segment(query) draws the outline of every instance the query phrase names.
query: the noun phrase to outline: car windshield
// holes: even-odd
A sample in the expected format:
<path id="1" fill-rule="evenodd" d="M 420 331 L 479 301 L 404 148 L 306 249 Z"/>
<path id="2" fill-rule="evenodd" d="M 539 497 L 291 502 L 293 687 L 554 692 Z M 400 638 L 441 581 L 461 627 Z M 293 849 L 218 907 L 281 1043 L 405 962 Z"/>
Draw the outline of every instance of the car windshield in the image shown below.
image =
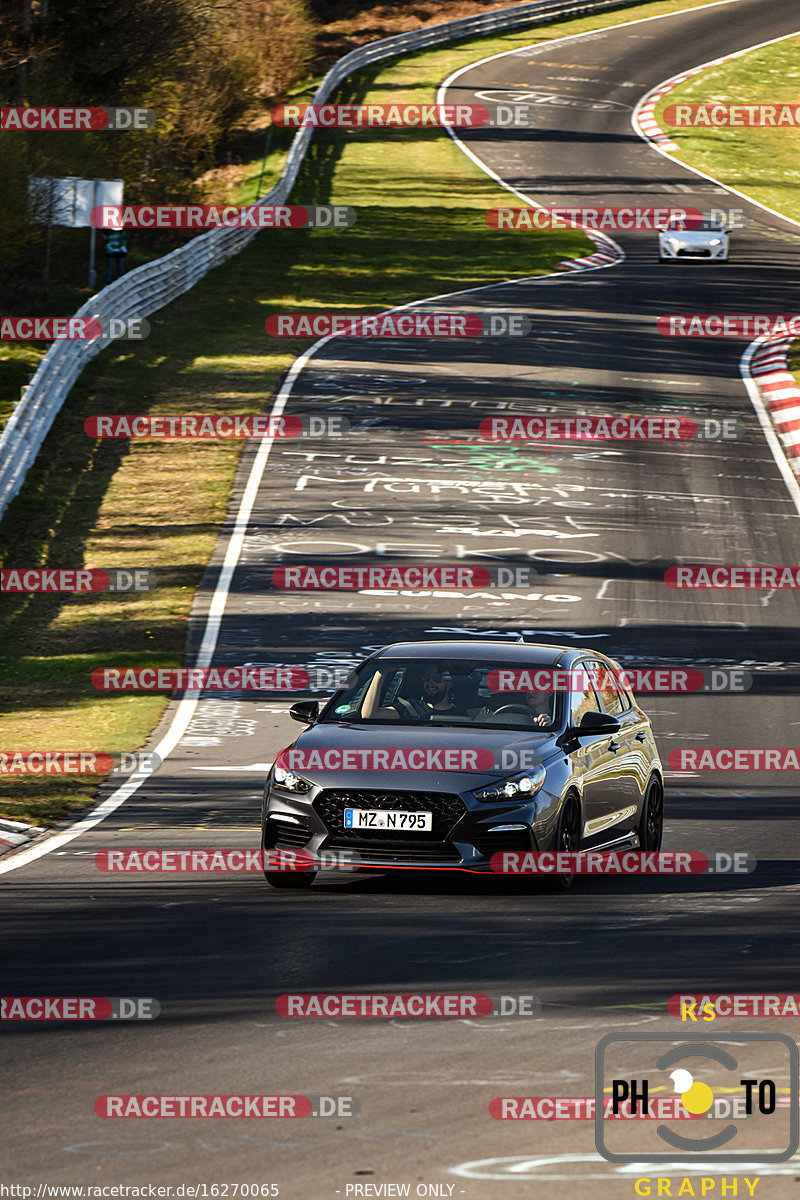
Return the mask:
<path id="1" fill-rule="evenodd" d="M 718 232 L 723 229 L 723 225 L 719 219 L 710 217 L 699 219 L 689 217 L 685 219 L 678 219 L 670 224 L 669 229 L 673 231 L 708 232 Z"/>
<path id="2" fill-rule="evenodd" d="M 333 698 L 321 719 L 326 722 L 367 723 L 388 723 L 415 726 L 432 724 L 514 728 L 536 732 L 556 729 L 560 725 L 564 695 L 553 688 L 552 668 L 517 661 L 507 662 L 499 658 L 495 661 L 379 658 L 367 663 L 347 686 Z"/>

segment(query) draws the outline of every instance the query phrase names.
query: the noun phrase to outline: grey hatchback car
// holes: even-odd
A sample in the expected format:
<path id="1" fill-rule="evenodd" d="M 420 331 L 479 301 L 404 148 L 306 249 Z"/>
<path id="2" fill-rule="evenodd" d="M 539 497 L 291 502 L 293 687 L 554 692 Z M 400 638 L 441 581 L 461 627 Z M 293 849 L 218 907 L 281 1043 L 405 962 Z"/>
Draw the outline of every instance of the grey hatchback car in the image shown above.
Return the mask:
<path id="1" fill-rule="evenodd" d="M 649 719 L 622 682 L 620 665 L 594 650 L 541 644 L 477 640 L 394 643 L 368 656 L 329 700 L 297 702 L 289 715 L 309 727 L 278 755 L 265 781 L 262 814 L 262 849 L 305 850 L 322 862 L 326 852 L 348 852 L 363 868 L 416 867 L 490 872 L 492 855 L 504 851 L 660 849 L 663 818 L 663 772 Z M 306 887 L 313 881 L 315 872 L 267 871 L 266 878 L 275 887 Z M 556 886 L 569 887 L 572 875 L 555 878 Z"/>

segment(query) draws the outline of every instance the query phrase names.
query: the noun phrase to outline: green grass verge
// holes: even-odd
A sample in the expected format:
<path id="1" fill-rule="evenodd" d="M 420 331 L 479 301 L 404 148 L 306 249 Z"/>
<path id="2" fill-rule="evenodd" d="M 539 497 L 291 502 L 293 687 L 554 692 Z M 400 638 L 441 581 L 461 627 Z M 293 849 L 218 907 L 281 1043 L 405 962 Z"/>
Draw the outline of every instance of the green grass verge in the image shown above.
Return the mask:
<path id="1" fill-rule="evenodd" d="M 760 203 L 793 219 L 800 220 L 800 128 L 786 126 L 778 128 L 752 127 L 673 129 L 662 119 L 665 106 L 676 103 L 699 104 L 717 103 L 728 104 L 788 104 L 795 110 L 800 86 L 800 37 L 794 37 L 759 49 L 702 72 L 690 80 L 675 87 L 656 105 L 655 118 L 679 148 L 672 156 L 744 193 Z"/>
<path id="2" fill-rule="evenodd" d="M 17 498 L 0 524 L 0 564 L 7 566 L 152 567 L 160 576 L 157 590 L 135 596 L 0 596 L 0 634 L 6 655 L 0 666 L 4 694 L 1 749 L 135 749 L 142 745 L 167 706 L 165 695 L 95 693 L 89 677 L 95 666 L 175 665 L 182 661 L 189 606 L 224 519 L 241 446 L 222 443 L 126 443 L 89 441 L 82 426 L 88 414 L 208 412 L 251 413 L 262 411 L 282 374 L 307 342 L 268 339 L 263 322 L 271 312 L 306 310 L 373 311 L 427 296 L 551 270 L 558 260 L 587 252 L 593 245 L 575 232 L 500 233 L 486 231 L 484 209 L 509 202 L 509 196 L 460 153 L 448 136 L 431 131 L 386 133 L 340 131 L 317 135 L 292 199 L 309 202 L 333 200 L 359 209 L 358 224 L 344 233 L 280 232 L 259 235 L 242 254 L 211 273 L 191 291 L 151 318 L 152 332 L 147 342 L 105 352 L 81 375 Z M 479 57 L 625 21 L 623 11 L 447 47 L 404 59 L 346 84 L 341 99 L 430 100 L 435 87 L 447 74 Z M 95 797 L 95 779 L 0 778 L 0 815 L 46 824 L 86 807 Z M 664 0 L 628 11 L 637 18 L 702 5 Z M 244 183 L 240 201 L 252 200 L 256 168 Z"/>

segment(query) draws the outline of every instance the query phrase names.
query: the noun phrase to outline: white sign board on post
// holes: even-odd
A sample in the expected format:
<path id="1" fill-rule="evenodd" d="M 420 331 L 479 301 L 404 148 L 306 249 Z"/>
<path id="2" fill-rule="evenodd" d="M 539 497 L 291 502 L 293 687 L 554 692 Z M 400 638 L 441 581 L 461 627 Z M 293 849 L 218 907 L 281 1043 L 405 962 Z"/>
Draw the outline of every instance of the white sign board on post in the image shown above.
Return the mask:
<path id="1" fill-rule="evenodd" d="M 91 227 L 89 277 L 89 285 L 94 286 L 96 278 L 95 265 L 95 244 L 96 230 L 90 220 L 92 209 L 100 205 L 122 206 L 124 183 L 122 179 L 92 179 L 76 177 L 30 177 L 28 181 L 28 196 L 30 220 L 48 225 L 47 260 L 44 272 L 44 279 L 49 278 L 50 229 L 54 225 L 69 227 Z"/>

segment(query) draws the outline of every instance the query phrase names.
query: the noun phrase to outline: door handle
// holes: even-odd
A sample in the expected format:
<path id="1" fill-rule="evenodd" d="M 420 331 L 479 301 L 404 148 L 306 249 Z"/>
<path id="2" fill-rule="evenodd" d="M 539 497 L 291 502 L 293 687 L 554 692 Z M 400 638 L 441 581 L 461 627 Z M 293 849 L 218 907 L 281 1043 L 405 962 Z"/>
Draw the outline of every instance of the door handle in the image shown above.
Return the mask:
<path id="1" fill-rule="evenodd" d="M 643 731 L 635 735 L 635 740 L 636 740 L 642 743 L 646 742 L 646 735 Z"/>
<path id="2" fill-rule="evenodd" d="M 619 744 L 612 740 L 608 745 L 608 749 L 615 754 L 620 748 L 620 744 Z"/>

